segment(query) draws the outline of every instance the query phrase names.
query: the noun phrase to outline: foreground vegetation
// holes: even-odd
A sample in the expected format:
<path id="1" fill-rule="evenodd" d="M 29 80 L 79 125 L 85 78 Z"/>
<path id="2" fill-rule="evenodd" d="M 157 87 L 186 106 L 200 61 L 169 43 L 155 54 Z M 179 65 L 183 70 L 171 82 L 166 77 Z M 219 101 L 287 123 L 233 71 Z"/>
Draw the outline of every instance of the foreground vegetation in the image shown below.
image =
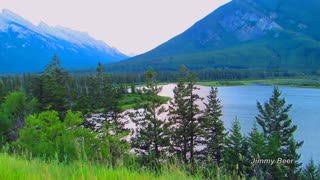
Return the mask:
<path id="1" fill-rule="evenodd" d="M 258 113 L 256 117 L 256 123 L 249 134 L 242 134 L 240 122 L 236 118 L 230 130 L 226 130 L 222 118 L 222 106 L 218 96 L 218 89 L 212 87 L 202 110 L 196 102 L 203 100 L 195 93 L 197 78 L 185 66 L 181 66 L 177 85 L 173 91 L 174 97 L 167 106 L 160 106 L 169 99 L 157 96 L 161 89 L 156 80 L 157 74 L 152 68 L 145 73 L 145 86 L 136 89 L 134 85 L 130 86 L 131 92 L 128 91 L 128 86 L 121 84 L 115 84 L 99 63 L 96 74 L 86 77 L 70 77 L 60 65 L 59 58 L 55 57 L 42 74 L 20 79 L 10 78 L 0 84 L 0 133 L 1 137 L 0 146 L 7 147 L 3 158 L 15 158 L 16 162 L 29 163 L 30 168 L 35 163 L 35 168 L 50 168 L 43 171 L 50 173 L 51 168 L 59 170 L 63 166 L 67 171 L 60 170 L 72 179 L 74 173 L 81 178 L 94 178 L 101 173 L 117 177 L 119 171 L 135 179 L 136 174 L 142 172 L 137 178 L 143 178 L 187 179 L 194 178 L 217 179 L 260 179 L 264 177 L 271 179 L 295 179 L 319 175 L 320 170 L 310 161 L 303 171 L 298 150 L 304 143 L 296 141 L 294 137 L 297 127 L 289 116 L 291 108 L 281 96 L 281 92 L 276 86 L 269 100 L 263 103 L 257 102 Z M 266 159 L 274 159 L 283 158 L 288 159 L 292 163 L 256 164 L 251 162 L 257 158 Z M 92 113 L 100 109 L 101 117 L 95 118 Z M 127 113 L 123 114 L 125 108 L 140 107 Z M 130 121 L 135 125 L 133 129 L 127 129 L 126 124 Z M 69 168 L 81 170 L 69 172 Z M 100 172 L 101 166 L 107 169 Z M 27 170 L 22 176 L 34 169 Z M 16 171 L 14 167 L 7 171 Z M 12 157 L 6 157 L 8 153 Z"/>
<path id="2" fill-rule="evenodd" d="M 0 179 L 8 180 L 27 179 L 119 179 L 136 180 L 169 179 L 173 180 L 188 179 L 201 179 L 200 177 L 188 175 L 186 172 L 174 166 L 170 166 L 159 175 L 152 171 L 148 170 L 135 170 L 124 167 L 119 167 L 113 168 L 107 165 L 95 164 L 83 161 L 79 161 L 70 163 L 60 163 L 56 161 L 46 162 L 39 159 L 27 160 L 18 156 L 14 156 L 6 154 L 0 153 Z"/>

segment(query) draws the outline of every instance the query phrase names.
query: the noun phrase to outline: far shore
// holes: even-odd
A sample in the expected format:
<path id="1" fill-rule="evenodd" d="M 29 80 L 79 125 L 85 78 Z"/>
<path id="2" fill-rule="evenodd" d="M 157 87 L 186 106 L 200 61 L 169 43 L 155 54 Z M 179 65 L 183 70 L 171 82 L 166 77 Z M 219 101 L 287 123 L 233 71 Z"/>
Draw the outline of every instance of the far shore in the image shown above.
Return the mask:
<path id="1" fill-rule="evenodd" d="M 247 80 L 227 80 L 207 81 L 200 81 L 197 83 L 198 85 L 207 86 L 221 87 L 226 86 L 232 86 L 253 85 L 262 85 L 283 86 L 297 87 L 308 88 L 313 88 L 320 89 L 320 79 L 318 78 L 278 78 L 276 79 L 267 79 Z"/>

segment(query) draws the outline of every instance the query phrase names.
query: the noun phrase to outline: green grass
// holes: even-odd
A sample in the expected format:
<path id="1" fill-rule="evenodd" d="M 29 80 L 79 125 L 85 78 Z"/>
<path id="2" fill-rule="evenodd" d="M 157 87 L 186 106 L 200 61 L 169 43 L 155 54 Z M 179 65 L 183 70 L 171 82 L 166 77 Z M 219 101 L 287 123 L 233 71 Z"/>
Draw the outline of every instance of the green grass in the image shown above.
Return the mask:
<path id="1" fill-rule="evenodd" d="M 141 108 L 149 102 L 145 100 L 144 100 L 142 95 L 135 93 L 137 94 L 128 94 L 121 97 L 119 101 L 120 107 L 122 111 L 130 109 L 134 109 Z M 171 99 L 170 97 L 158 96 L 158 98 L 160 98 L 162 105 Z M 98 113 L 103 112 L 103 109 L 98 109 L 93 112 Z"/>
<path id="2" fill-rule="evenodd" d="M 309 78 L 288 78 L 270 79 L 250 80 L 244 80 L 224 81 L 206 81 L 198 82 L 199 85 L 210 86 L 216 86 L 218 87 L 223 86 L 227 86 L 246 85 L 251 85 L 256 84 L 269 85 L 288 86 L 297 87 L 316 88 L 320 88 L 320 79 L 318 78 L 311 77 Z"/>
<path id="3" fill-rule="evenodd" d="M 119 102 L 122 110 L 133 109 L 137 108 L 141 108 L 142 107 L 148 103 L 149 102 L 143 99 L 143 95 L 135 94 L 128 94 L 120 99 Z M 171 99 L 168 97 L 158 96 L 161 100 L 162 103 L 165 103 Z"/>
<path id="4" fill-rule="evenodd" d="M 247 82 L 243 81 L 201 81 L 197 83 L 198 85 L 209 86 L 217 87 L 226 86 L 231 86 L 246 85 L 250 85 Z"/>
<path id="5" fill-rule="evenodd" d="M 162 174 L 157 176 L 153 172 L 145 170 L 146 171 L 134 171 L 124 167 L 115 168 L 111 168 L 107 166 L 82 162 L 77 162 L 66 164 L 54 162 L 49 162 L 47 163 L 38 159 L 30 160 L 26 160 L 20 157 L 0 153 L 0 179 L 6 180 L 33 179 L 78 179 L 109 179 L 107 180 L 120 179 L 136 180 L 163 179 L 177 180 L 184 179 L 201 179 L 198 177 L 191 177 L 189 176 L 178 168 L 173 166 L 164 170 Z"/>

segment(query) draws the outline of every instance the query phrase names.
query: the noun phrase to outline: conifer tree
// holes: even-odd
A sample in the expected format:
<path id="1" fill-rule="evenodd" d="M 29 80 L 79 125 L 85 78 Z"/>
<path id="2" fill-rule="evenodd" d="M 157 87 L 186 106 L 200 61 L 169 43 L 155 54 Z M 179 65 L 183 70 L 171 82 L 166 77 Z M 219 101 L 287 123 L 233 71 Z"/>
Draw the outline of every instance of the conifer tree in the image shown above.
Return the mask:
<path id="1" fill-rule="evenodd" d="M 96 78 L 97 88 L 95 91 L 97 92 L 96 97 L 96 103 L 97 103 L 99 108 L 103 107 L 106 102 L 109 98 L 108 98 L 111 93 L 111 88 L 110 79 L 106 73 L 105 72 L 101 63 L 99 62 L 97 67 Z"/>
<path id="2" fill-rule="evenodd" d="M 267 150 L 268 149 L 267 146 L 265 138 L 263 134 L 264 133 L 259 132 L 259 130 L 256 122 L 255 122 L 252 130 L 249 134 L 248 141 L 249 145 L 249 149 L 250 161 L 252 161 L 255 159 L 264 159 L 266 158 Z M 260 164 L 251 164 L 251 173 L 250 175 L 261 179 L 262 178 L 266 176 L 264 172 L 266 171 L 268 165 Z"/>
<path id="3" fill-rule="evenodd" d="M 77 81 L 76 79 L 71 77 L 72 76 L 68 76 L 66 79 L 65 87 L 66 91 L 66 108 L 73 111 L 75 110 L 76 100 L 80 95 L 80 94 L 77 90 Z"/>
<path id="4" fill-rule="evenodd" d="M 99 103 L 97 103 L 101 100 L 99 100 L 98 89 L 97 91 L 98 87 L 98 84 L 96 80 L 96 77 L 94 76 L 90 76 L 89 79 L 88 91 L 88 95 L 90 103 L 90 105 L 93 111 L 94 110 L 99 108 Z"/>
<path id="5" fill-rule="evenodd" d="M 297 177 L 300 173 L 302 169 L 301 168 L 302 163 L 300 162 L 299 161 L 299 160 L 301 156 L 298 152 L 298 149 L 302 146 L 303 142 L 297 142 L 293 137 L 289 139 L 289 144 L 287 148 L 285 149 L 284 150 L 282 155 L 284 160 L 285 159 L 293 160 L 293 162 L 287 165 L 287 176 L 289 179 L 293 179 Z"/>
<path id="6" fill-rule="evenodd" d="M 130 87 L 132 95 L 133 94 L 137 93 L 136 92 L 136 88 L 134 83 L 131 83 Z"/>
<path id="7" fill-rule="evenodd" d="M 225 163 L 226 167 L 231 173 L 235 172 L 239 175 L 244 176 L 245 174 L 246 167 L 245 166 L 245 152 L 243 152 L 248 150 L 243 147 L 246 145 L 246 139 L 241 133 L 241 128 L 240 123 L 238 119 L 235 119 L 230 130 L 230 134 L 227 137 L 225 142 L 226 146 L 226 149 L 224 154 L 225 158 Z"/>
<path id="8" fill-rule="evenodd" d="M 286 105 L 286 102 L 284 98 L 280 98 L 281 92 L 276 86 L 273 91 L 272 97 L 263 105 L 258 101 L 257 105 L 259 113 L 256 117 L 258 124 L 262 127 L 264 135 L 267 141 L 268 152 L 267 158 L 270 159 L 286 158 L 290 159 L 294 161 L 293 163 L 288 165 L 284 164 L 275 164 L 269 168 L 270 174 L 278 178 L 289 178 L 289 176 L 294 176 L 300 171 L 299 166 L 301 165 L 298 161 L 300 156 L 296 151 L 302 146 L 303 142 L 296 142 L 294 138 L 294 133 L 297 129 L 297 125 L 292 125 L 292 121 L 288 114 L 292 106 L 293 105 Z"/>
<path id="9" fill-rule="evenodd" d="M 312 158 L 304 168 L 303 167 L 302 174 L 302 179 L 305 180 L 316 180 L 320 179 L 320 166 L 316 166 L 314 161 Z"/>
<path id="10" fill-rule="evenodd" d="M 80 111 L 85 115 L 90 112 L 94 109 L 92 104 L 93 104 L 90 98 L 92 97 L 90 96 L 89 95 L 89 89 L 86 81 L 92 77 L 86 77 L 84 78 L 80 78 L 78 83 L 77 83 L 79 87 L 77 87 L 78 91 L 77 93 L 78 95 L 75 100 L 74 105 L 74 110 Z"/>
<path id="11" fill-rule="evenodd" d="M 5 96 L 5 86 L 2 79 L 1 81 L 0 79 L 0 105 L 3 101 Z"/>
<path id="12" fill-rule="evenodd" d="M 106 154 L 109 154 L 109 159 L 108 159 L 112 166 L 114 166 L 117 164 L 117 160 L 123 157 L 127 150 L 128 150 L 129 146 L 128 142 L 124 139 L 128 136 L 129 132 L 128 130 L 124 128 L 124 125 L 120 127 L 119 128 L 119 123 L 108 120 L 106 120 L 103 124 L 102 133 L 100 134 L 100 138 L 105 147 L 104 149 L 103 147 L 103 151 L 107 151 Z"/>
<path id="13" fill-rule="evenodd" d="M 41 91 L 38 98 L 40 103 L 41 103 L 42 110 L 49 109 L 58 111 L 60 115 L 62 115 L 66 112 L 67 108 L 66 96 L 67 94 L 66 86 L 66 82 L 68 74 L 65 72 L 61 66 L 60 61 L 57 55 L 54 55 L 53 59 L 50 64 L 46 67 L 45 71 L 42 73 L 41 78 L 41 82 L 39 90 Z"/>
<path id="14" fill-rule="evenodd" d="M 132 146 L 137 149 L 142 156 L 145 160 L 150 165 L 154 168 L 158 167 L 160 158 L 167 154 L 168 149 L 170 141 L 169 140 L 169 135 L 170 131 L 169 128 L 170 124 L 168 123 L 166 119 L 160 119 L 160 116 L 168 110 L 162 106 L 162 101 L 158 94 L 162 88 L 158 86 L 155 78 L 157 73 L 152 69 L 148 70 L 145 75 L 146 79 L 146 86 L 142 90 L 142 94 L 143 100 L 148 102 L 143 108 L 143 112 L 138 117 L 134 118 L 131 116 L 133 121 L 137 127 L 135 135 L 132 139 Z M 138 111 L 137 114 L 140 114 Z"/>
<path id="15" fill-rule="evenodd" d="M 93 96 L 94 102 L 95 104 L 96 102 L 96 108 L 103 108 L 103 114 L 105 118 L 108 123 L 112 124 L 112 130 L 117 134 L 125 133 L 126 134 L 128 133 L 128 129 L 124 127 L 127 122 L 121 120 L 122 114 L 121 116 L 122 111 L 119 102 L 121 95 L 119 88 L 115 87 L 111 82 L 110 78 L 104 70 L 104 69 L 101 63 L 99 61 L 97 68 L 95 80 L 93 81 L 96 85 L 92 91 L 96 91 L 96 93 L 93 93 L 94 97 Z"/>
<path id="16" fill-rule="evenodd" d="M 208 158 L 212 158 L 216 165 L 220 166 L 222 162 L 223 158 L 224 142 L 225 134 L 225 130 L 223 121 L 221 120 L 222 112 L 222 108 L 221 103 L 217 96 L 218 92 L 218 89 L 216 88 L 211 87 L 211 89 L 210 93 L 207 97 L 208 99 L 208 103 L 204 103 L 206 108 L 205 107 L 204 113 L 200 120 L 202 133 L 201 140 L 201 144 L 205 146 L 205 148 L 201 151 L 201 155 L 203 156 L 204 160 L 208 160 Z"/>
<path id="17" fill-rule="evenodd" d="M 199 116 L 201 112 L 196 102 L 197 101 L 202 99 L 194 91 L 200 89 L 195 86 L 196 80 L 195 76 L 189 72 L 185 66 L 182 66 L 180 69 L 181 76 L 177 85 L 174 89 L 174 99 L 175 100 L 171 101 L 169 109 L 170 109 L 170 122 L 173 122 L 172 131 L 173 150 L 180 157 L 185 164 L 191 164 L 191 172 L 194 173 L 195 169 L 196 146 L 199 144 L 199 140 L 201 132 L 199 125 Z"/>
<path id="18" fill-rule="evenodd" d="M 107 92 L 103 105 L 104 109 L 103 114 L 104 112 L 104 116 L 109 123 L 112 123 L 116 126 L 115 131 L 118 133 L 128 132 L 128 129 L 125 128 L 125 126 L 128 122 L 122 119 L 123 115 L 122 112 L 124 111 L 121 109 L 119 101 L 121 96 L 119 89 L 120 88 L 115 87 L 110 84 L 110 88 Z"/>

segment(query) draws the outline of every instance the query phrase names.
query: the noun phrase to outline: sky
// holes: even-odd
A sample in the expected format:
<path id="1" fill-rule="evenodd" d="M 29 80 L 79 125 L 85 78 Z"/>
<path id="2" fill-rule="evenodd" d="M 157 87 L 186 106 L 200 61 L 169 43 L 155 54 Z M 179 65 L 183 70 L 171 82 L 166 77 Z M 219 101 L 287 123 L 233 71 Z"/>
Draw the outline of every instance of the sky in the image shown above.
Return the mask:
<path id="1" fill-rule="evenodd" d="M 37 25 L 42 21 L 51 26 L 55 26 L 60 25 L 77 31 L 86 32 L 95 39 L 102 40 L 125 54 L 134 55 L 140 54 L 150 50 L 167 41 L 171 38 L 181 33 L 220 6 L 231 0 L 0 0 L 0 10 L 4 9 L 8 9 Z"/>

